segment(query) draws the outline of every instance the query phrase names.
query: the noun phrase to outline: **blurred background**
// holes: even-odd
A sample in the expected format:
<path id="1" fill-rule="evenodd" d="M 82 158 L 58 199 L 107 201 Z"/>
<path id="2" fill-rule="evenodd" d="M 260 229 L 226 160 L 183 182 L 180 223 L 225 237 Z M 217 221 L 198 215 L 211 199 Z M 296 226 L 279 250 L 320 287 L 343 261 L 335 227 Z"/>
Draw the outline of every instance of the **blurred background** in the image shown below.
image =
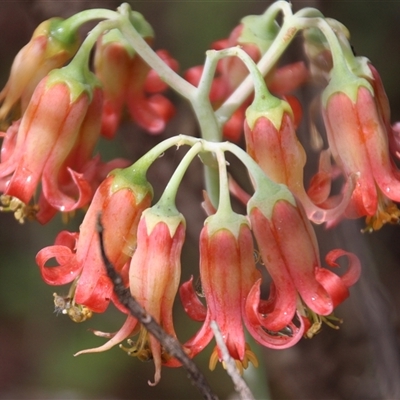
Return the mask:
<path id="1" fill-rule="evenodd" d="M 0 214 L 0 399 L 66 399 L 77 400 L 102 399 L 201 399 L 200 394 L 191 386 L 183 369 L 163 369 L 161 382 L 155 387 L 148 386 L 147 381 L 153 379 L 154 366 L 129 357 L 117 347 L 105 353 L 85 355 L 76 358 L 72 355 L 79 350 L 100 345 L 105 341 L 92 335 L 89 328 L 112 332 L 120 328 L 124 318 L 112 309 L 81 324 L 75 324 L 68 317 L 54 314 L 53 292 L 64 293 L 69 289 L 46 286 L 41 280 L 34 256 L 41 248 L 53 244 L 56 234 L 62 229 L 77 230 L 83 215 L 79 213 L 67 226 L 58 217 L 45 227 L 32 222 L 19 225 L 11 215 Z M 293 348 L 283 351 L 257 350 L 261 367 L 246 371 L 245 378 L 257 399 L 400 399 L 399 317 L 400 293 L 398 289 L 400 278 L 400 227 L 389 226 L 373 234 L 360 234 L 361 220 L 343 223 L 333 231 L 317 227 L 320 243 L 321 257 L 337 246 L 359 254 L 363 264 L 363 277 L 351 291 L 351 297 L 337 309 L 336 315 L 345 320 L 339 331 L 324 327 L 321 333 L 311 340 L 303 340 Z M 180 62 L 181 71 L 204 62 L 204 54 L 211 42 L 226 37 L 245 15 L 262 13 L 271 1 L 156 1 L 130 1 L 133 9 L 141 12 L 156 31 L 155 48 L 166 48 Z M 400 1 L 309 1 L 292 1 L 294 11 L 310 6 L 319 8 L 325 16 L 337 19 L 349 28 L 356 54 L 368 57 L 380 72 L 392 106 L 392 121 L 400 120 Z M 115 9 L 120 3 L 113 1 L 33 1 L 0 1 L 0 87 L 5 84 L 13 58 L 20 48 L 28 42 L 33 31 L 40 22 L 53 16 L 67 17 L 85 8 L 105 7 Z M 190 109 L 178 96 L 171 94 L 178 107 L 178 113 L 161 137 L 151 137 L 130 122 L 124 123 L 113 147 L 103 141 L 99 149 L 106 159 L 122 156 L 135 160 L 162 138 L 179 133 L 196 134 L 197 126 Z M 184 247 L 182 280 L 186 280 L 196 271 L 198 263 L 198 236 L 204 217 L 198 210 L 201 199 L 202 178 L 197 165 L 186 175 L 177 204 L 187 218 L 188 226 L 187 242 Z M 213 373 L 208 370 L 208 361 L 213 345 L 195 359 L 220 399 L 234 399 L 233 386 L 220 364 Z M 179 160 L 167 154 L 148 175 L 159 194 Z M 176 306 L 176 329 L 182 340 L 188 339 L 197 327 L 184 316 L 178 299 Z M 308 168 L 315 168 L 317 156 L 310 154 Z M 295 46 L 301 47 L 301 39 L 295 39 Z M 305 122 L 301 127 L 305 132 L 308 126 Z M 299 96 L 310 95 L 306 91 Z"/>

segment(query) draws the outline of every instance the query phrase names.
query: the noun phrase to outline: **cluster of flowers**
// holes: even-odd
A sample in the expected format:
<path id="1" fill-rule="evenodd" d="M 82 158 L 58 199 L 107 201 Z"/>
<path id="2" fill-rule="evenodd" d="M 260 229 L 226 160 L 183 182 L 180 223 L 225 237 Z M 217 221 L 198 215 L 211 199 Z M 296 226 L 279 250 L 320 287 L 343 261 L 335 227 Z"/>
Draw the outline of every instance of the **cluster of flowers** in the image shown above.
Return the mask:
<path id="1" fill-rule="evenodd" d="M 142 359 L 153 359 L 156 367 L 155 384 L 160 378 L 161 365 L 179 365 L 119 302 L 104 268 L 95 222 L 101 212 L 107 255 L 133 295 L 169 334 L 176 337 L 171 311 L 178 291 L 188 317 L 203 323 L 199 331 L 182 346 L 190 357 L 197 355 L 213 338 L 210 322 L 216 320 L 229 352 L 241 368 L 258 362 L 244 337 L 244 326 L 260 345 L 276 349 L 287 348 L 319 331 L 322 321 L 334 326 L 334 308 L 348 297 L 350 287 L 358 280 L 361 268 L 356 256 L 338 248 L 326 255 L 326 264 L 336 268 L 338 257 L 348 257 L 347 271 L 340 276 L 322 266 L 312 222 L 334 227 L 343 218 L 366 217 L 367 230 L 379 229 L 386 222 L 397 222 L 400 214 L 395 203 L 400 201 L 399 172 L 394 162 L 400 153 L 398 125 L 391 126 L 388 101 L 380 77 L 368 60 L 353 55 L 346 30 L 339 22 L 326 19 L 315 9 L 304 9 L 293 15 L 287 2 L 277 1 L 262 15 L 245 17 L 226 40 L 215 42 L 204 66 L 195 67 L 186 72 L 185 79 L 176 74 L 178 63 L 165 51 L 152 52 L 152 29 L 138 13 L 132 12 L 125 3 L 117 12 L 98 10 L 80 13 L 66 20 L 52 19 L 41 24 L 15 59 L 8 82 L 0 94 L 0 120 L 3 140 L 0 163 L 1 210 L 14 212 L 17 219 L 34 218 L 45 224 L 59 211 L 66 213 L 89 206 L 78 232 L 60 231 L 53 245 L 40 250 L 36 258 L 44 281 L 51 285 L 73 284 L 67 296 L 54 295 L 55 307 L 78 323 L 106 310 L 110 302 L 128 316 L 118 333 L 94 332 L 109 339 L 104 345 L 78 353 L 104 351 L 138 333 L 138 339 L 125 351 Z M 93 152 L 100 135 L 113 139 L 126 106 L 133 120 L 152 135 L 162 131 L 174 112 L 173 105 L 162 93 L 169 85 L 191 101 L 205 138 L 174 137 L 162 142 L 129 167 L 121 158 L 104 164 Z M 175 196 L 188 165 L 199 153 L 209 174 L 216 174 L 219 196 L 212 196 L 212 187 L 207 187 L 203 206 L 208 215 L 200 235 L 201 302 L 191 280 L 180 285 L 180 256 L 185 237 L 185 218 L 175 207 Z M 309 108 L 321 107 L 328 149 L 321 151 L 320 168 L 306 191 L 302 178 L 307 155 L 296 134 L 303 108 L 292 92 L 308 81 L 322 82 L 322 93 Z M 145 173 L 162 152 L 173 146 L 191 145 L 159 201 L 152 206 L 153 191 Z M 255 191 L 246 194 L 227 174 L 226 151 L 238 157 L 248 171 Z M 298 31 L 303 31 L 306 60 L 277 68 L 277 60 Z M 85 21 L 104 18 L 81 45 L 76 31 Z M 262 299 L 260 266 L 267 271 L 271 279 L 269 298 Z M 247 215 L 233 213 L 229 200 L 232 193 L 245 203 Z M 340 177 L 345 183 L 340 194 L 331 196 L 331 181 Z M 211 369 L 222 356 L 217 346 L 210 360 Z M 91 47 L 96 46 L 93 69 L 88 68 Z M 246 151 L 234 144 L 244 134 Z M 245 80 L 250 70 L 252 95 Z M 281 13 L 284 21 L 280 26 L 276 19 Z M 215 136 L 205 141 L 214 128 Z M 54 258 L 57 266 L 47 265 Z"/>

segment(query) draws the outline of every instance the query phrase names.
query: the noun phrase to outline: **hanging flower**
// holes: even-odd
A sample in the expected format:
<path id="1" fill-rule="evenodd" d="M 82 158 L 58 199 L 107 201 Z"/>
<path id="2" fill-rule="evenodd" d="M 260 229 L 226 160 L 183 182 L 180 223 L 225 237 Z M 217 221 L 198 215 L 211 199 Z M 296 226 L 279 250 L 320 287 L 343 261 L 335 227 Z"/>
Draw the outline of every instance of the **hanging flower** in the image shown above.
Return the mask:
<path id="1" fill-rule="evenodd" d="M 399 221 L 400 213 L 395 203 L 400 201 L 400 187 L 399 172 L 391 158 L 389 148 L 389 140 L 387 122 L 380 98 L 377 98 L 373 90 L 366 80 L 354 77 L 353 81 L 347 85 L 345 89 L 335 88 L 334 84 L 330 85 L 325 91 L 323 114 L 329 144 L 332 155 L 346 177 L 354 173 L 359 175 L 355 189 L 345 215 L 349 218 L 355 218 L 366 216 L 367 230 L 379 229 L 384 223 L 395 223 Z"/>
<path id="2" fill-rule="evenodd" d="M 167 89 L 166 83 L 162 82 L 158 74 L 147 65 L 126 41 L 118 30 L 111 30 L 102 36 L 98 41 L 95 54 L 95 73 L 103 84 L 105 96 L 102 117 L 102 134 L 111 139 L 115 134 L 121 119 L 124 105 L 126 105 L 132 118 L 137 124 L 150 133 L 155 134 L 162 132 L 167 122 L 174 115 L 174 107 L 170 101 L 160 93 Z M 163 49 L 156 52 L 162 60 L 176 72 L 179 64 Z M 147 43 L 152 43 L 151 32 L 142 32 Z"/>
<path id="3" fill-rule="evenodd" d="M 349 294 L 348 288 L 358 281 L 361 270 L 359 260 L 353 254 L 340 250 L 334 250 L 327 255 L 327 263 L 332 266 L 336 266 L 335 260 L 344 255 L 348 257 L 349 262 L 348 270 L 343 276 L 339 277 L 332 272 L 321 267 L 317 241 L 314 231 L 301 206 L 289 193 L 278 194 L 269 201 L 257 196 L 257 192 L 248 202 L 248 211 L 253 232 L 264 264 L 272 279 L 270 298 L 260 307 L 263 326 L 272 331 L 278 331 L 285 328 L 293 319 L 297 311 L 304 315 L 304 309 L 309 310 L 316 315 L 326 317 L 331 316 L 335 307 L 346 299 Z M 260 318 L 256 308 L 250 306 L 251 299 L 259 297 L 259 288 L 254 288 L 248 298 L 247 309 L 253 310 L 254 318 Z M 299 298 L 303 305 L 299 306 Z"/>
<path id="4" fill-rule="evenodd" d="M 36 218 L 42 223 L 46 223 L 58 211 L 67 213 L 82 207 L 89 203 L 98 184 L 112 168 L 124 166 L 125 162 L 121 160 L 108 164 L 101 163 L 99 159 L 92 159 L 92 153 L 98 140 L 100 129 L 100 119 L 103 95 L 96 79 L 91 74 L 85 75 L 75 71 L 72 64 L 59 70 L 54 70 L 39 83 L 25 112 L 20 121 L 10 126 L 3 142 L 4 149 L 0 166 L 0 178 L 3 188 L 2 205 L 16 198 L 20 202 L 18 210 L 25 216 L 30 215 L 35 208 Z M 41 183 L 41 192 L 38 205 L 28 205 L 34 197 Z"/>
<path id="5" fill-rule="evenodd" d="M 180 278 L 180 255 L 185 236 L 185 222 L 181 214 L 168 217 L 158 215 L 155 207 L 144 211 L 138 227 L 137 240 L 137 248 L 133 255 L 129 269 L 129 282 L 131 294 L 144 308 L 164 329 L 171 336 L 176 337 L 173 325 L 172 314 L 173 303 L 177 292 Z M 127 348 L 121 346 L 129 355 L 136 356 L 143 361 L 154 360 L 155 366 L 154 386 L 159 382 L 161 375 L 161 365 L 171 366 L 171 367 L 180 365 L 178 361 L 170 357 L 162 348 L 160 343 L 142 327 L 134 317 L 128 316 L 126 321 L 120 330 L 115 334 L 111 334 L 95 331 L 97 335 L 111 338 L 108 342 L 99 347 L 81 351 L 75 355 L 87 353 L 105 351 L 135 334 L 139 334 L 136 341 L 128 341 L 131 347 Z M 107 252 L 107 242 L 105 248 Z"/>
<path id="6" fill-rule="evenodd" d="M 41 23 L 35 30 L 29 43 L 21 49 L 15 58 L 11 68 L 10 76 L 4 88 L 0 93 L 0 102 L 2 102 L 0 109 L 0 123 L 9 115 L 19 101 L 21 115 L 25 112 L 34 91 L 38 83 L 52 70 L 63 66 L 75 53 L 79 44 L 79 37 L 76 31 L 71 32 L 61 18 L 52 18 Z M 18 113 L 14 113 L 17 115 L 12 115 L 13 120 L 19 119 Z"/>
<path id="7" fill-rule="evenodd" d="M 205 308 L 196 295 L 191 280 L 183 284 L 180 290 L 181 299 L 187 313 L 193 320 L 204 321 L 202 328 L 184 345 L 189 351 L 191 356 L 197 355 L 211 341 L 213 334 L 209 323 L 214 320 L 217 324 L 230 354 L 234 358 L 239 369 L 247 368 L 249 361 L 257 367 L 258 363 L 256 357 L 245 340 L 243 322 L 254 338 L 264 346 L 274 348 L 284 348 L 295 344 L 301 337 L 303 331 L 289 320 L 287 324 L 291 332 L 290 336 L 280 335 L 276 332 L 271 332 L 264 327 L 261 318 L 253 318 L 253 310 L 258 310 L 260 303 L 260 297 L 254 296 L 249 301 L 248 294 L 260 285 L 260 275 L 255 266 L 252 234 L 245 218 L 237 215 L 230 219 L 229 225 L 220 226 L 217 214 L 208 218 L 200 236 L 200 266 L 201 288 L 207 304 Z M 210 361 L 210 369 L 214 369 L 217 361 L 222 359 L 220 348 L 216 347 L 213 352 Z M 247 305 L 251 301 L 251 307 Z"/>
<path id="8" fill-rule="evenodd" d="M 244 125 L 247 151 L 259 165 L 267 176 L 275 182 L 285 184 L 301 202 L 306 211 L 308 218 L 316 223 L 331 222 L 342 216 L 350 200 L 355 185 L 356 173 L 350 175 L 342 199 L 336 198 L 329 198 L 331 187 L 332 175 L 330 165 L 329 154 L 325 152 L 321 155 L 320 171 L 312 178 L 308 192 L 304 186 L 304 169 L 306 162 L 306 153 L 296 134 L 292 110 L 288 103 L 273 96 L 267 90 L 257 93 L 253 103 L 246 109 L 246 119 Z"/>
<path id="9" fill-rule="evenodd" d="M 72 305 L 77 305 L 85 307 L 94 312 L 104 312 L 113 296 L 113 286 L 105 271 L 100 251 L 100 246 L 96 223 L 99 213 L 101 213 L 104 230 L 104 241 L 108 256 L 117 271 L 121 272 L 129 260 L 136 246 L 136 231 L 142 211 L 150 205 L 152 194 L 152 189 L 146 181 L 135 183 L 130 180 L 126 170 L 116 170 L 111 173 L 99 187 L 81 225 L 78 233 L 62 231 L 57 237 L 54 245 L 42 249 L 35 257 L 44 281 L 51 285 L 62 285 L 73 282 L 70 292 L 66 297 Z M 47 266 L 46 263 L 54 257 L 59 265 L 55 266 Z"/>

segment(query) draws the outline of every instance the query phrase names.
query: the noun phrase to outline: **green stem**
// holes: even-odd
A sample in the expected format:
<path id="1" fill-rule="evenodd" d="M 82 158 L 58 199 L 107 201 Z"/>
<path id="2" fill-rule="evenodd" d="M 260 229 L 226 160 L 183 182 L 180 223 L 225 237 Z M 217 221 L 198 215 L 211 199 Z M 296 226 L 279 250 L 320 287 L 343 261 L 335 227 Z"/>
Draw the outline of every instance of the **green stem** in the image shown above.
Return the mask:
<path id="1" fill-rule="evenodd" d="M 296 24 L 296 15 L 287 15 L 284 20 L 283 24 L 277 36 L 269 48 L 259 61 L 257 66 L 262 76 L 265 76 L 274 66 L 299 30 Z M 249 97 L 253 89 L 252 77 L 249 74 L 243 81 L 223 104 L 215 113 L 219 121 L 227 121 L 241 104 Z"/>
<path id="2" fill-rule="evenodd" d="M 84 24 L 90 21 L 99 19 L 112 20 L 119 18 L 119 13 L 111 10 L 99 8 L 100 9 L 95 9 L 85 10 L 78 13 L 70 17 L 63 21 L 60 30 L 67 30 L 71 32 L 75 32 Z"/>
<path id="3" fill-rule="evenodd" d="M 229 142 L 225 142 L 220 145 L 224 150 L 228 151 L 235 155 L 245 166 L 249 172 L 253 180 L 253 183 L 255 187 L 255 191 L 266 185 L 273 190 L 276 186 L 281 186 L 273 181 L 268 177 L 257 163 L 248 153 L 238 146 Z"/>
<path id="4" fill-rule="evenodd" d="M 118 20 L 105 20 L 96 25 L 89 33 L 80 47 L 78 51 L 68 66 L 68 67 L 75 68 L 78 70 L 83 70 L 85 74 L 90 74 L 89 63 L 91 51 L 98 39 L 100 35 L 104 32 L 118 27 Z"/>
<path id="5" fill-rule="evenodd" d="M 275 2 L 271 4 L 265 12 L 264 15 L 270 17 L 271 21 L 275 20 L 279 12 L 282 12 L 284 17 L 285 18 L 289 17 L 293 15 L 292 12 L 291 6 L 289 2 L 285 0 L 281 0 Z"/>
<path id="6" fill-rule="evenodd" d="M 227 172 L 227 168 L 225 156 L 223 150 L 219 147 L 215 150 L 218 163 L 219 181 L 219 203 L 217 213 L 228 214 L 233 213 L 231 205 L 229 188 L 229 184 Z"/>
<path id="7" fill-rule="evenodd" d="M 333 64 L 333 69 L 344 73 L 350 72 L 344 57 L 342 48 L 340 44 L 339 40 L 329 25 L 324 18 L 308 18 L 300 17 L 296 19 L 296 27 L 299 29 L 304 29 L 312 27 L 316 27 L 322 32 L 326 39 L 329 45 L 331 51 Z"/>
<path id="8" fill-rule="evenodd" d="M 252 78 L 253 88 L 254 86 L 255 97 L 262 97 L 269 92 L 263 76 L 258 68 L 256 63 L 253 60 L 244 50 L 239 47 L 234 47 L 226 49 L 220 51 L 210 50 L 206 53 L 208 58 L 213 59 L 217 62 L 219 60 L 226 57 L 237 57 L 241 59 L 246 66 Z"/>
<path id="9" fill-rule="evenodd" d="M 202 75 L 197 88 L 197 97 L 202 98 L 206 98 L 208 99 L 213 81 L 215 73 L 218 60 L 208 55 L 208 52 L 206 52 L 206 58 L 203 69 Z"/>
<path id="10" fill-rule="evenodd" d="M 194 94 L 197 88 L 181 77 L 166 64 L 153 50 L 136 30 L 132 25 L 127 15 L 125 15 L 120 20 L 119 29 L 135 50 L 140 56 L 152 69 L 156 70 L 161 79 L 168 84 L 171 88 L 190 101 Z"/>
<path id="11" fill-rule="evenodd" d="M 201 151 L 202 145 L 198 140 L 185 155 L 174 172 L 156 206 L 168 208 L 169 210 L 174 209 L 178 212 L 175 205 L 176 195 L 184 175 L 194 158 Z"/>
<path id="12" fill-rule="evenodd" d="M 194 93 L 190 100 L 200 128 L 201 137 L 208 141 L 219 142 L 222 140 L 222 126 L 217 119 L 210 101 L 209 96 L 218 60 L 207 56 L 204 66 L 203 71 L 198 87 Z M 217 208 L 219 195 L 219 177 L 218 170 L 215 165 L 215 158 L 214 154 L 207 154 L 202 157 L 204 165 L 205 186 L 212 205 Z"/>
<path id="13" fill-rule="evenodd" d="M 184 135 L 179 135 L 167 139 L 159 143 L 155 146 L 128 168 L 135 170 L 139 169 L 144 170 L 148 170 L 150 167 L 165 151 L 174 146 L 188 145 L 193 146 L 199 139 Z"/>

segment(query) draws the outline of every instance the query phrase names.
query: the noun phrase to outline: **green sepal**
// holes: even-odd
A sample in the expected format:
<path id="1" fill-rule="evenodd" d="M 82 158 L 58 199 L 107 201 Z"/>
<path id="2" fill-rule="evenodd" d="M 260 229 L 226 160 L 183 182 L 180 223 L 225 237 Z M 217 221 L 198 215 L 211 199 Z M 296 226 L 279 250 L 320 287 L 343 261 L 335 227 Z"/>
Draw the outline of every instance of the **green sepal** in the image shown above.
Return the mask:
<path id="1" fill-rule="evenodd" d="M 48 28 L 49 30 L 49 38 L 52 42 L 52 46 L 57 46 L 61 49 L 66 51 L 70 53 L 71 55 L 75 53 L 79 46 L 80 40 L 78 30 L 70 25 L 68 19 L 66 20 L 62 18 L 55 17 L 48 20 L 49 24 Z"/>
<path id="2" fill-rule="evenodd" d="M 243 27 L 242 31 L 238 39 L 238 44 L 253 44 L 257 46 L 261 54 L 264 54 L 269 48 L 275 39 L 279 32 L 279 25 L 275 20 L 275 16 L 272 17 L 267 13 L 260 15 L 250 15 L 242 18 L 241 23 Z"/>
<path id="3" fill-rule="evenodd" d="M 279 131 L 281 126 L 284 113 L 288 113 L 293 119 L 293 112 L 289 104 L 289 103 L 274 96 L 266 89 L 262 95 L 256 95 L 252 103 L 246 110 L 246 121 L 252 131 L 256 123 L 259 118 L 264 117 L 268 119 L 274 126 L 277 131 Z"/>
<path id="4" fill-rule="evenodd" d="M 243 215 L 235 213 L 231 209 L 223 210 L 219 208 L 216 214 L 211 215 L 205 220 L 204 225 L 207 227 L 210 237 L 218 231 L 223 229 L 231 232 L 236 239 L 240 238 L 239 237 L 240 229 L 243 224 L 249 226 L 248 219 Z"/>
<path id="5" fill-rule="evenodd" d="M 122 189 L 129 189 L 135 193 L 136 205 L 140 204 L 146 196 L 151 196 L 153 199 L 153 187 L 148 181 L 146 177 L 146 171 L 136 169 L 132 166 L 127 168 L 122 169 L 118 168 L 110 172 L 108 176 L 112 175 L 114 177 L 111 189 L 111 192 L 114 193 Z"/>
<path id="6" fill-rule="evenodd" d="M 339 68 L 333 68 L 331 72 L 331 77 L 330 81 L 328 85 L 324 90 L 322 94 L 322 104 L 325 109 L 331 96 L 336 93 L 344 93 L 355 104 L 357 100 L 358 92 L 360 87 L 364 87 L 370 91 L 372 96 L 374 96 L 374 91 L 370 83 L 366 79 L 357 76 L 349 70 L 346 65 L 346 68 L 341 67 Z"/>
<path id="7" fill-rule="evenodd" d="M 78 64 L 72 62 L 67 66 L 59 69 L 55 69 L 50 72 L 46 83 L 46 87 L 49 88 L 54 85 L 59 84 L 65 84 L 68 86 L 70 93 L 70 99 L 71 103 L 75 102 L 83 93 L 87 94 L 90 102 L 92 99 L 94 90 L 101 87 L 102 85 L 98 78 L 87 68 L 83 68 Z"/>
<path id="8" fill-rule="evenodd" d="M 145 210 L 142 214 L 142 218 L 146 219 L 147 234 L 150 235 L 156 225 L 162 222 L 166 224 L 169 230 L 171 238 L 173 237 L 180 224 L 183 224 L 186 228 L 186 222 L 184 217 L 176 208 L 174 204 L 167 206 L 163 203 L 158 203 L 153 206 Z"/>
<path id="9" fill-rule="evenodd" d="M 247 204 L 247 214 L 250 215 L 252 209 L 256 207 L 261 211 L 266 218 L 271 219 L 274 207 L 277 201 L 286 201 L 296 207 L 297 207 L 295 198 L 291 192 L 286 185 L 276 183 L 265 177 L 265 181 L 263 182 L 258 181 L 255 193 L 253 195 L 249 200 Z"/>

